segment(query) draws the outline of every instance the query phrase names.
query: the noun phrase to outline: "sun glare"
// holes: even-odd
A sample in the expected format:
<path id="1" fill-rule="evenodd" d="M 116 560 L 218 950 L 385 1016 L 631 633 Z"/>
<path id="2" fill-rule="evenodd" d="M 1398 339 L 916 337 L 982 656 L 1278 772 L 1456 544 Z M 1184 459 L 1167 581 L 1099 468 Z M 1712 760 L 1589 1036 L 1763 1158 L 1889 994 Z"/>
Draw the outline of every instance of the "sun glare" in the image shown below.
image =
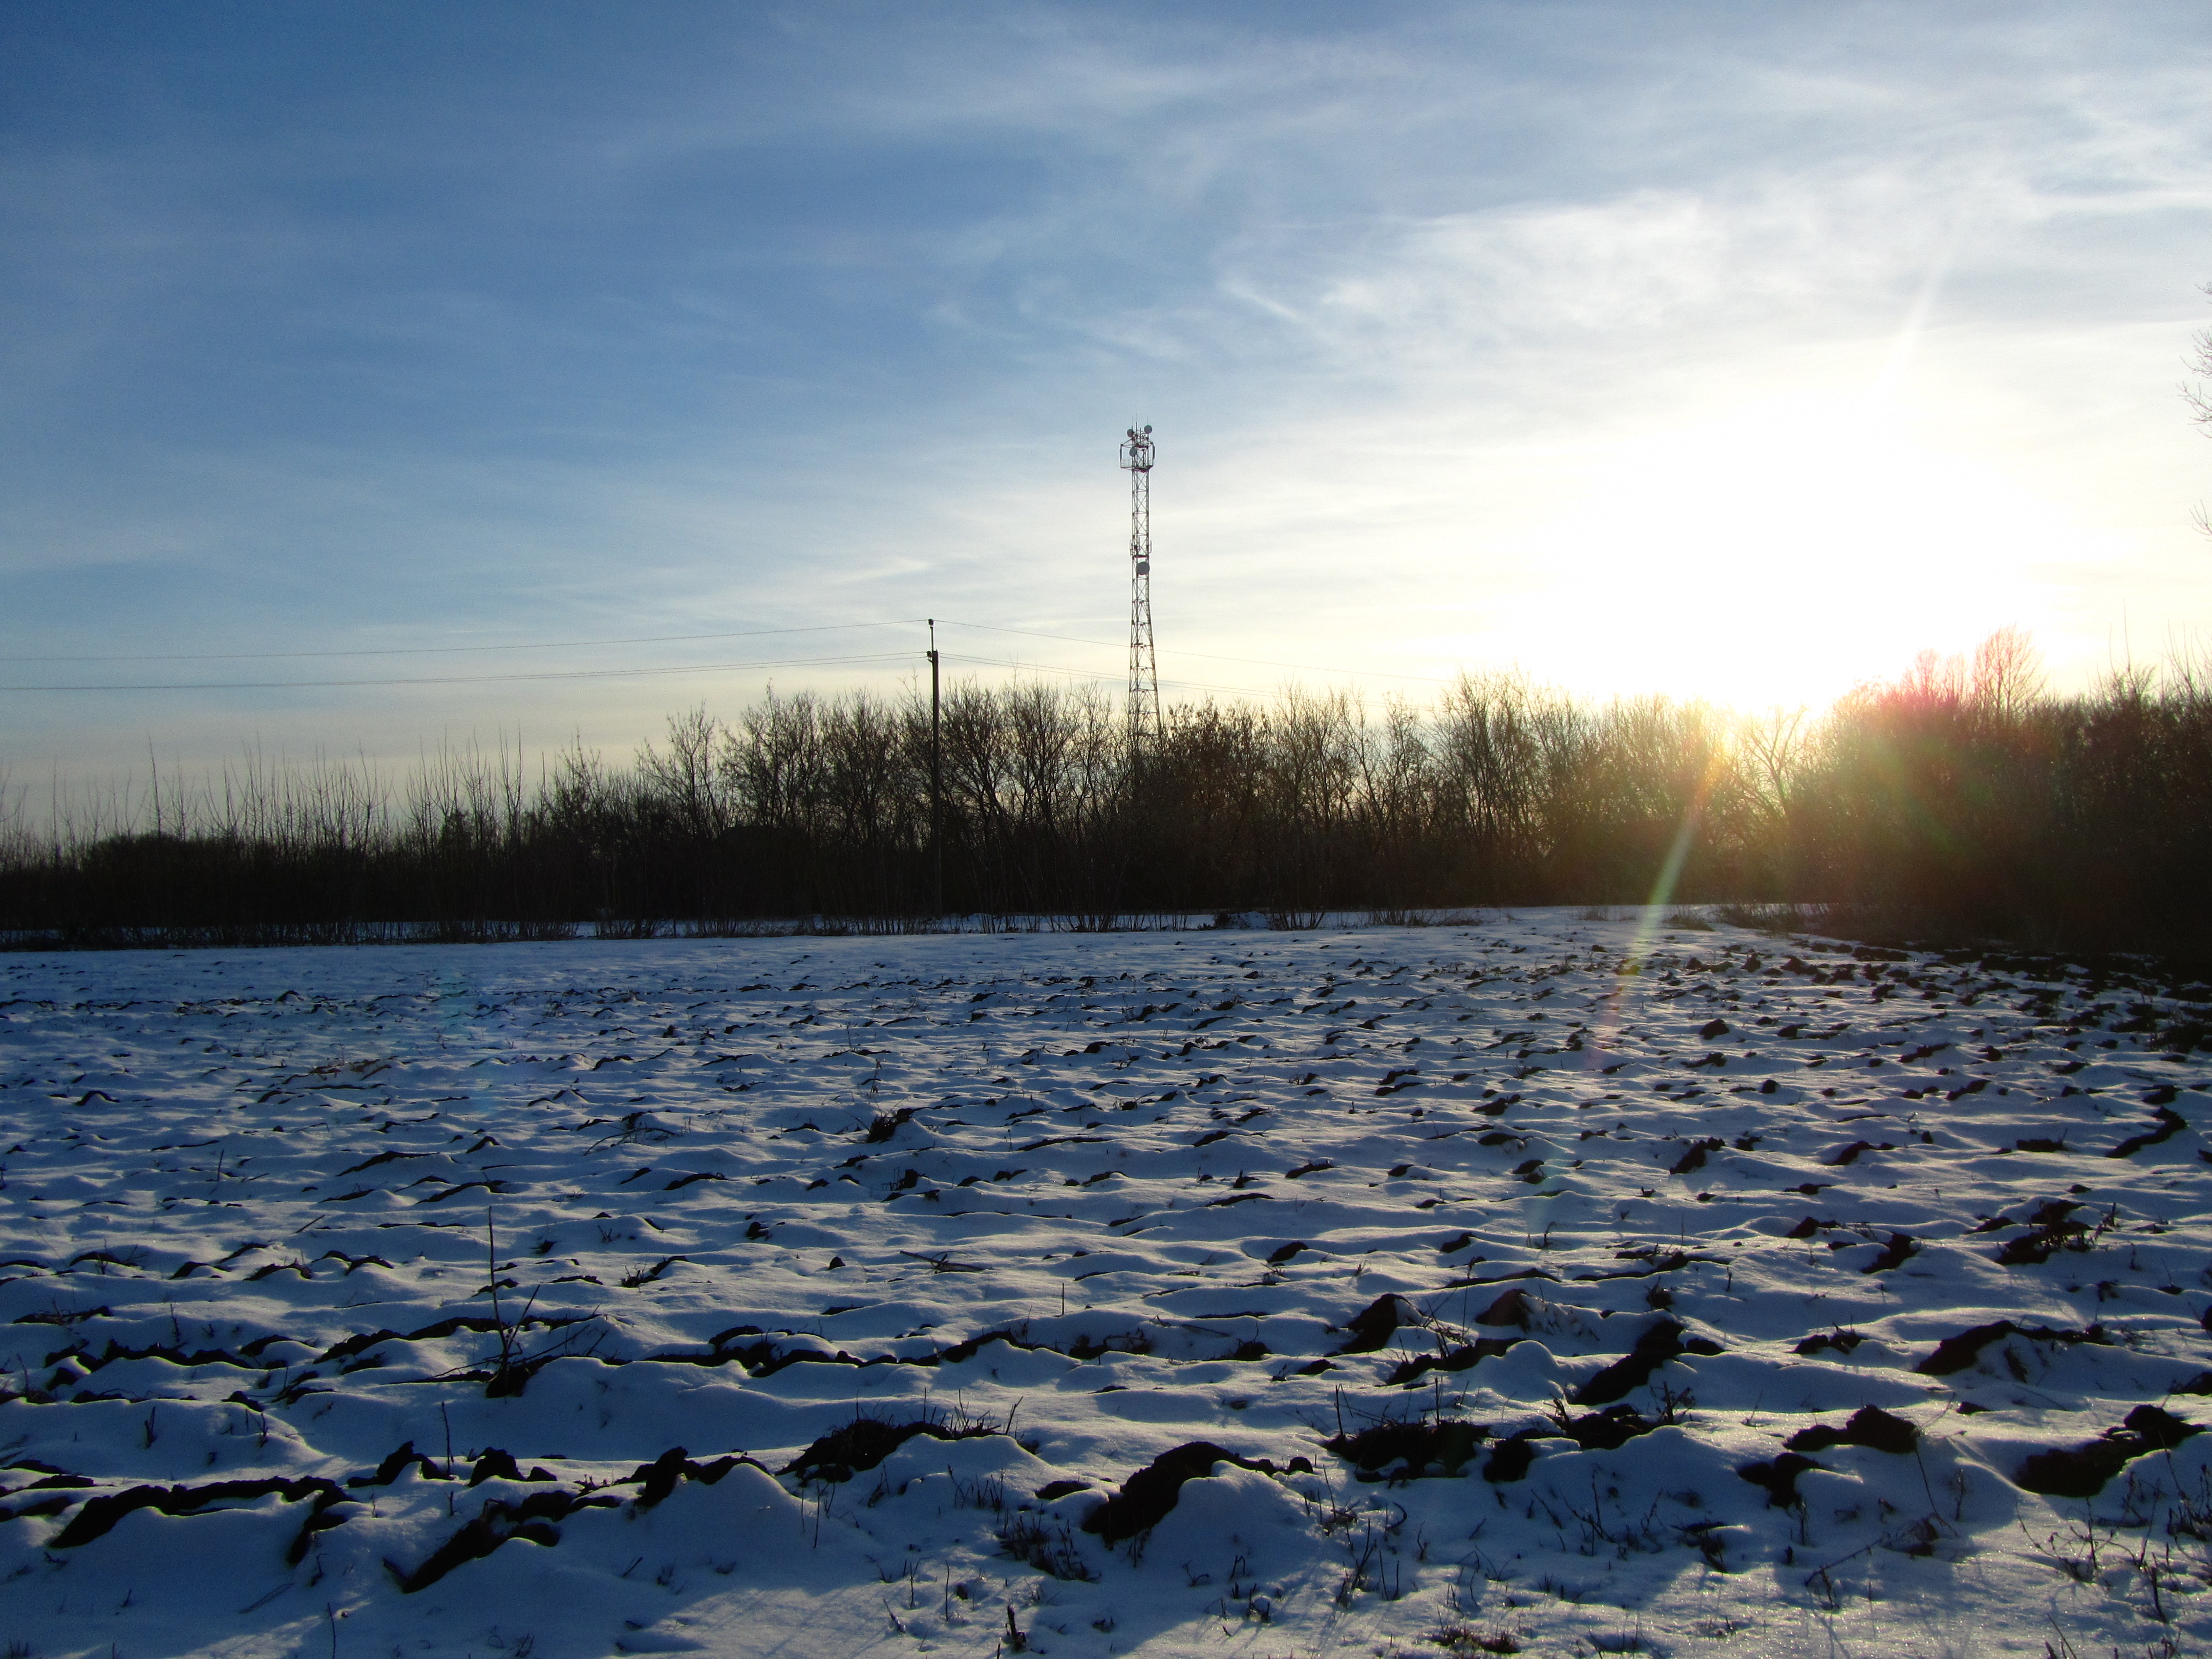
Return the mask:
<path id="1" fill-rule="evenodd" d="M 1845 404 L 1775 403 L 1610 445 L 1585 461 L 1586 495 L 1575 511 L 1523 530 L 1509 557 L 1539 580 L 1510 603 L 1500 629 L 1468 641 L 1485 656 L 1504 653 L 1540 678 L 1584 691 L 1699 696 L 1746 707 L 1825 702 L 1859 681 L 1897 674 L 1921 648 L 1957 652 L 2008 623 L 2034 631 L 2050 603 L 2035 567 L 2086 553 L 2084 536 L 2021 483 L 1884 398 Z"/>

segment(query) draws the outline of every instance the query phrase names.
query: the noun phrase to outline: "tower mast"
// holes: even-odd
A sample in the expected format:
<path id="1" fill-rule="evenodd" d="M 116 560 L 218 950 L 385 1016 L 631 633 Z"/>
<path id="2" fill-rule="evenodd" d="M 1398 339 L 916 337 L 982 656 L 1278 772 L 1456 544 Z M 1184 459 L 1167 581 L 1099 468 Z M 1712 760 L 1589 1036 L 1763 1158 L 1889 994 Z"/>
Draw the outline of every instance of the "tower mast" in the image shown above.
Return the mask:
<path id="1" fill-rule="evenodd" d="M 1154 455 L 1151 426 L 1128 428 L 1120 452 L 1120 465 L 1132 474 L 1132 513 L 1129 551 L 1132 582 L 1127 735 L 1132 758 L 1141 755 L 1148 743 L 1158 736 L 1162 720 L 1150 594 L 1152 548 L 1149 480 Z"/>

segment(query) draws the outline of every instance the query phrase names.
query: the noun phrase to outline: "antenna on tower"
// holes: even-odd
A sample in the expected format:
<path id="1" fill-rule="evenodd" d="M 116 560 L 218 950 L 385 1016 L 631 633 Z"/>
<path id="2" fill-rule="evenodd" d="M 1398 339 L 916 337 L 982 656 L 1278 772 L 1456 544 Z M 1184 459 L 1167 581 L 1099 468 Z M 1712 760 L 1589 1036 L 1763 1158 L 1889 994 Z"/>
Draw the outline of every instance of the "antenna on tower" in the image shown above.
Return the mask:
<path id="1" fill-rule="evenodd" d="M 1132 515 L 1129 549 L 1132 580 L 1127 717 L 1128 743 L 1133 757 L 1141 755 L 1148 740 L 1159 735 L 1162 721 L 1150 594 L 1152 548 L 1149 481 L 1154 454 L 1151 425 L 1129 428 L 1120 451 L 1120 466 L 1132 473 Z"/>

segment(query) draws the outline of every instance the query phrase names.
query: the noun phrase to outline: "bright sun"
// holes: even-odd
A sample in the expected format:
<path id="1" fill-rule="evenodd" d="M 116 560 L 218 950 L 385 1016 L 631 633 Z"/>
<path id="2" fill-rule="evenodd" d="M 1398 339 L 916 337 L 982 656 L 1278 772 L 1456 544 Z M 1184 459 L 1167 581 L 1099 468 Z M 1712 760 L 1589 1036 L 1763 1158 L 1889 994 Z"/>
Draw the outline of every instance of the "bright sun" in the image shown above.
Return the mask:
<path id="1" fill-rule="evenodd" d="M 1466 638 L 1471 657 L 1513 659 L 1541 679 L 1583 691 L 1702 696 L 1745 707 L 1824 702 L 1863 679 L 1895 676 L 1921 648 L 1960 652 L 2008 623 L 2035 631 L 2049 603 L 2036 566 L 2083 555 L 2082 535 L 2014 479 L 1881 397 L 1845 403 L 1777 401 L 1717 418 L 1627 439 L 1579 458 L 1586 485 L 1580 506 L 1516 534 L 1509 558 L 1533 579 L 1510 602 L 1498 630 Z"/>

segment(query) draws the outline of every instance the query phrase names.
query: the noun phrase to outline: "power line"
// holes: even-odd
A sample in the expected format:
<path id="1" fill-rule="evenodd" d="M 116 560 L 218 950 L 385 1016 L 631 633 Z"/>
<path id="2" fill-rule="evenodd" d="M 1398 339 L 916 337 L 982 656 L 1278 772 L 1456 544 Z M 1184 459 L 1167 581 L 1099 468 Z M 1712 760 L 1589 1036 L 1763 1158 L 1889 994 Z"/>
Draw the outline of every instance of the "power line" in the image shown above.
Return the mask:
<path id="1" fill-rule="evenodd" d="M 111 693 L 363 688 L 511 684 L 659 677 L 803 666 L 859 666 L 908 661 L 921 653 L 902 651 L 623 668 L 532 671 L 515 673 L 395 676 L 219 682 L 0 684 L 0 693 Z M 46 662 L 287 660 L 477 652 L 566 649 L 617 645 L 775 636 L 911 625 L 905 618 L 881 621 L 701 634 L 459 647 L 431 647 L 259 653 L 141 654 L 126 657 L 0 657 L 0 661 Z M 1170 656 L 1334 675 L 1367 675 L 1428 684 L 1451 684 L 1439 678 L 1176 650 Z M 1108 681 L 1117 677 L 1089 670 L 947 652 L 945 659 L 975 665 Z M 1056 633 L 939 618 L 940 623 L 1005 635 L 1042 639 L 1115 651 L 1114 643 Z M 1194 690 L 1273 697 L 1279 695 L 1243 686 L 1175 677 L 1159 684 Z"/>
<path id="2" fill-rule="evenodd" d="M 1103 683 L 1121 684 L 1124 677 L 1115 673 L 1003 659 L 997 659 L 945 652 L 944 660 L 980 666 L 1000 667 L 1017 672 L 1033 672 Z M 1259 690 L 1246 687 L 1163 677 L 1158 683 L 1164 687 L 1218 692 L 1229 695 L 1281 700 L 1286 693 Z"/>
<path id="3" fill-rule="evenodd" d="M 1450 679 L 1430 676 L 1417 676 L 1389 672 L 1308 665 L 1176 649 L 1167 654 L 1319 673 L 1363 675 L 1411 681 L 1424 684 L 1450 684 Z M 1114 644 L 1053 633 L 963 622 L 957 619 L 939 618 L 940 623 L 990 632 L 1047 639 L 1097 647 L 1103 649 L 1119 649 Z"/>
<path id="4" fill-rule="evenodd" d="M 647 677 L 805 665 L 848 665 L 915 660 L 918 653 L 901 653 L 596 670 L 543 671 L 513 674 L 215 683 L 201 682 L 34 685 L 0 684 L 0 691 L 25 692 L 189 691 L 495 684 Z"/>
<path id="5" fill-rule="evenodd" d="M 685 635 L 477 645 L 246 653 L 138 653 L 106 655 L 48 655 L 0 656 L 0 662 L 100 662 L 269 660 L 562 649 L 643 643 L 683 642 L 920 625 L 925 619 L 908 618 L 822 625 Z"/>
<path id="6" fill-rule="evenodd" d="M 691 634 L 453 646 L 433 646 L 246 653 L 0 655 L 0 663 L 268 661 L 570 649 L 650 643 L 693 642 L 923 625 L 921 617 Z M 234 690 L 261 684 L 287 690 L 313 686 L 472 683 L 476 676 L 441 679 L 417 678 L 128 685 L 42 686 L 0 685 L 0 690 Z M 1450 684 L 1448 679 L 1381 671 L 1297 663 L 1177 649 L 1174 655 L 1316 673 L 1357 675 L 1427 684 Z M 939 618 L 939 622 L 975 630 L 1119 650 L 1116 644 L 1048 631 Z M 694 672 L 686 668 L 603 671 L 609 675 Z M 696 665 L 699 669 L 757 665 Z M 480 677 L 485 678 L 559 678 L 548 676 Z"/>

